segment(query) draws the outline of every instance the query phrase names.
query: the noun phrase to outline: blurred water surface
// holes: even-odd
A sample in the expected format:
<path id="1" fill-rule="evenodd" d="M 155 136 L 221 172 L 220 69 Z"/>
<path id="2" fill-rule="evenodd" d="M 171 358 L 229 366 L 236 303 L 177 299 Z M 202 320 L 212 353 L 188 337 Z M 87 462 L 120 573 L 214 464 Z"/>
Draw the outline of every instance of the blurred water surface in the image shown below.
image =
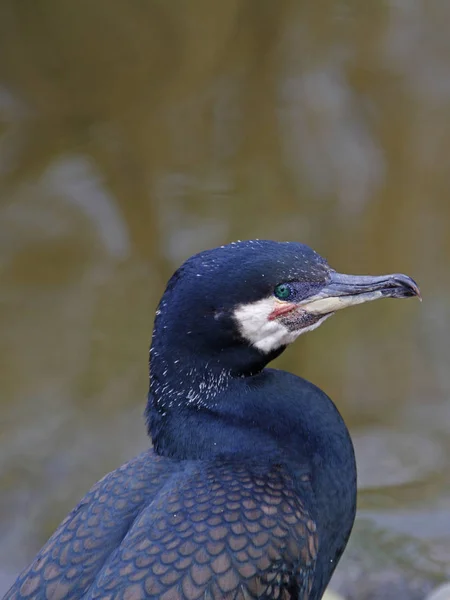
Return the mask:
<path id="1" fill-rule="evenodd" d="M 142 416 L 147 384 L 147 354 L 154 310 L 167 278 L 178 264 L 193 252 L 235 239 L 264 238 L 300 240 L 314 246 L 339 271 L 359 273 L 407 272 L 419 281 L 425 302 L 378 302 L 338 315 L 313 335 L 304 336 L 277 363 L 316 382 L 337 402 L 354 436 L 360 475 L 359 518 L 348 553 L 368 552 L 367 569 L 399 567 L 407 574 L 438 580 L 450 577 L 450 372 L 449 235 L 450 147 L 450 4 L 434 0 L 363 2 L 358 1 L 232 0 L 217 3 L 150 0 L 3 0 L 0 4 L 0 522 L 0 592 L 43 543 L 64 515 L 96 479 L 148 445 Z"/>

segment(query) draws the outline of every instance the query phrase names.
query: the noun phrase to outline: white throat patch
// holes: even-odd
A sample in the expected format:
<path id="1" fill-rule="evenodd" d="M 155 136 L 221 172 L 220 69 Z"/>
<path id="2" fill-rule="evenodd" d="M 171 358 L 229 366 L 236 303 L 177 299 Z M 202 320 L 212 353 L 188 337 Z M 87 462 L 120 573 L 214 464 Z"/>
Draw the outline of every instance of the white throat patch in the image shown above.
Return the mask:
<path id="1" fill-rule="evenodd" d="M 239 328 L 242 337 L 259 350 L 265 353 L 268 353 L 276 350 L 280 347 L 292 343 L 299 335 L 317 328 L 329 315 L 324 315 L 324 317 L 312 325 L 293 331 L 289 330 L 287 326 L 281 322 L 279 318 L 268 319 L 275 309 L 280 307 L 280 302 L 272 296 L 252 303 L 238 306 L 234 312 L 234 316 Z"/>

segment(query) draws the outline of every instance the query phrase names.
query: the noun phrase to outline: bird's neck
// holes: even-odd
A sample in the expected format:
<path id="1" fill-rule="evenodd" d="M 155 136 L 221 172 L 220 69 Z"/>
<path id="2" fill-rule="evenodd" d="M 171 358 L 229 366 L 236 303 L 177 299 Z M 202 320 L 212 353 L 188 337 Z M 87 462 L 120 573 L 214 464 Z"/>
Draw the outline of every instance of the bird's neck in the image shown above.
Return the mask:
<path id="1" fill-rule="evenodd" d="M 216 397 L 227 389 L 233 376 L 232 372 L 228 369 L 219 365 L 210 364 L 206 361 L 187 360 L 179 357 L 161 355 L 156 348 L 152 348 L 150 354 L 150 376 L 149 401 L 152 410 L 156 410 L 162 415 L 185 408 L 202 409 L 214 409 Z"/>
<path id="2" fill-rule="evenodd" d="M 147 410 L 149 433 L 155 443 L 154 422 L 164 422 L 166 417 L 177 412 L 200 414 L 214 412 L 218 407 L 219 402 L 236 381 L 242 384 L 242 380 L 261 372 L 268 363 L 279 355 L 285 348 L 281 347 L 272 353 L 263 353 L 233 336 L 225 336 L 220 339 L 208 338 L 208 332 L 204 331 L 199 334 L 193 326 L 190 330 L 189 315 L 184 326 L 179 322 L 180 316 L 169 320 L 165 313 L 166 308 L 163 301 L 157 313 L 150 352 L 150 383 Z"/>
<path id="3" fill-rule="evenodd" d="M 248 381 L 263 370 L 268 361 L 275 357 L 263 354 L 241 343 L 215 351 L 212 344 L 202 348 L 201 343 L 196 344 L 194 339 L 176 339 L 170 326 L 165 327 L 157 322 L 150 351 L 150 385 L 146 412 L 148 431 L 156 451 L 161 454 L 178 458 L 195 458 L 210 457 L 216 453 L 247 453 L 253 450 L 244 421 L 240 424 L 240 415 Z M 261 444 L 267 448 L 266 436 L 256 433 L 261 439 Z"/>
<path id="4" fill-rule="evenodd" d="M 158 453 L 180 459 L 212 458 L 215 454 L 226 454 L 258 456 L 287 456 L 295 462 L 301 462 L 316 454 L 328 465 L 334 460 L 335 445 L 351 445 L 345 424 L 330 399 L 317 388 L 305 380 L 285 372 L 264 368 L 264 362 L 256 373 L 245 373 L 238 369 L 231 369 L 214 360 L 202 360 L 201 355 L 181 355 L 178 349 L 172 353 L 153 345 L 150 360 L 150 385 L 146 412 L 149 434 Z"/>

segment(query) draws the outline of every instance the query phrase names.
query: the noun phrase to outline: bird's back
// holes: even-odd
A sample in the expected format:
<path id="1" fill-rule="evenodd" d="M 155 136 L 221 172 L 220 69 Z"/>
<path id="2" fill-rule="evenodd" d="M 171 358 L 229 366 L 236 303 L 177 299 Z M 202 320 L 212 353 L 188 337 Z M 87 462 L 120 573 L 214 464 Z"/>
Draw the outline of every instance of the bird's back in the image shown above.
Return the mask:
<path id="1" fill-rule="evenodd" d="M 162 458 L 149 451 L 138 456 L 114 471 L 108 474 L 95 484 L 86 495 L 64 520 L 27 569 L 23 571 L 13 586 L 6 595 L 4 599 L 23 598 L 43 599 L 70 598 L 82 598 L 109 557 L 120 544 L 137 516 L 152 500 L 177 468 L 177 463 Z"/>
<path id="2" fill-rule="evenodd" d="M 208 461 L 178 461 L 162 458 L 150 451 L 137 457 L 98 482 L 61 525 L 5 597 L 9 599 L 79 599 L 110 598 L 183 600 L 232 598 L 239 599 L 259 598 L 306 599 L 311 588 L 318 543 L 316 525 L 302 499 L 311 494 L 309 478 L 304 474 L 297 482 L 287 466 L 257 461 L 243 462 L 225 458 Z"/>

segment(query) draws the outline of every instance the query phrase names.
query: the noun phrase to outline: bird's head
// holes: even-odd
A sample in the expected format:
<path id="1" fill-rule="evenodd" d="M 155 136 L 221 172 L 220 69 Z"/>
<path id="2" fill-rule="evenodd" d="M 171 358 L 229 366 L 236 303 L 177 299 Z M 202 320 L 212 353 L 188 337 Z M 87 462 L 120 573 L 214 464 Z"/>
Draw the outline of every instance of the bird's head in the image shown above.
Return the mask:
<path id="1" fill-rule="evenodd" d="M 346 307 L 385 297 L 402 298 L 420 295 L 418 286 L 410 277 L 400 274 L 377 276 L 344 275 L 333 270 L 322 257 L 307 246 L 299 243 L 256 240 L 234 243 L 200 253 L 188 259 L 173 276 L 161 301 L 155 328 L 154 343 L 159 353 L 170 348 L 172 361 L 182 361 L 187 352 L 212 367 L 217 364 L 225 369 L 241 373 L 253 372 L 261 368 L 301 334 L 316 328 L 337 311 Z"/>

